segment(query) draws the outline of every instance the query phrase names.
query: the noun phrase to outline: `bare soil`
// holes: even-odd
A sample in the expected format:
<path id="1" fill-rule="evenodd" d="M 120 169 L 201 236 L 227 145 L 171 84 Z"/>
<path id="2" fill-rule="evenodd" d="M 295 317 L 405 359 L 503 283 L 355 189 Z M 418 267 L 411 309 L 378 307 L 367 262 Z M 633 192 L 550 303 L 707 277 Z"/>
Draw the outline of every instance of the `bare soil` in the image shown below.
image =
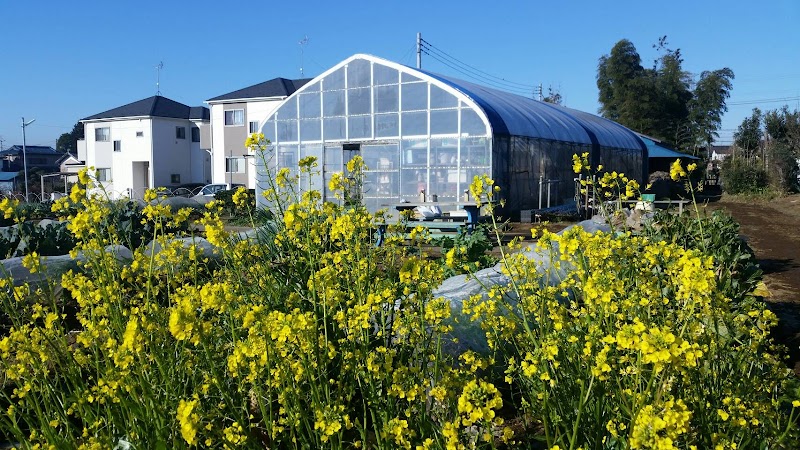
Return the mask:
<path id="1" fill-rule="evenodd" d="M 753 250 L 764 273 L 764 282 L 771 295 L 765 298 L 770 307 L 778 316 L 780 321 L 775 333 L 776 340 L 787 347 L 789 355 L 788 365 L 800 376 L 800 193 L 768 201 L 736 199 L 724 196 L 720 200 L 710 202 L 706 205 L 711 210 L 722 209 L 728 212 L 741 226 L 740 233 Z"/>

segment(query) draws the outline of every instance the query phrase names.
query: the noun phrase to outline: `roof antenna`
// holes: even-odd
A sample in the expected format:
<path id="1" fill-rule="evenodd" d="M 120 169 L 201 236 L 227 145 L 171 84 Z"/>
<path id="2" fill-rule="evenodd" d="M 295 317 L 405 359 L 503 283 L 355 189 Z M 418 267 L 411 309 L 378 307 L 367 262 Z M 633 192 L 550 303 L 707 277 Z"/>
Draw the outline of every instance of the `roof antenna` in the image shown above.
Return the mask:
<path id="1" fill-rule="evenodd" d="M 160 71 L 163 69 L 164 65 L 162 60 L 156 67 L 157 71 L 157 91 L 156 96 L 160 96 L 161 95 L 160 88 Z"/>
<path id="2" fill-rule="evenodd" d="M 305 77 L 304 76 L 303 59 L 304 51 L 304 47 L 308 44 L 310 40 L 306 34 L 303 39 L 302 39 L 297 43 L 300 45 L 301 51 L 301 62 L 300 66 L 301 78 Z"/>

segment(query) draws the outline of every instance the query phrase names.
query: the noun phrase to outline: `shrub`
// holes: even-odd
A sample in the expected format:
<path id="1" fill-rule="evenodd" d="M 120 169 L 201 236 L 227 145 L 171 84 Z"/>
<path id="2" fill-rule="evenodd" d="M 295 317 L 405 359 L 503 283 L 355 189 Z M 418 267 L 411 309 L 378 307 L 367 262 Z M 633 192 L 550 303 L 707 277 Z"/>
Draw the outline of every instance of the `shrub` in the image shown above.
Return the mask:
<path id="1" fill-rule="evenodd" d="M 765 192 L 769 185 L 769 177 L 764 169 L 747 163 L 739 159 L 728 158 L 723 162 L 721 170 L 721 176 L 724 190 L 730 194 L 759 194 Z"/>

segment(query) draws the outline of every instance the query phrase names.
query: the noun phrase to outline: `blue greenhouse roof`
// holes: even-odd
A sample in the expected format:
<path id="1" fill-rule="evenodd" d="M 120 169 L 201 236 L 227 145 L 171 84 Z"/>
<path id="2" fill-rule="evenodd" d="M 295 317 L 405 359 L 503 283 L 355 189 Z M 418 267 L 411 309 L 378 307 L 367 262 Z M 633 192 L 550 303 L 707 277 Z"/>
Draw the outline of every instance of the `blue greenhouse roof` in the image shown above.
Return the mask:
<path id="1" fill-rule="evenodd" d="M 640 150 L 645 150 L 645 145 L 634 132 L 615 122 L 581 111 L 539 101 L 443 75 L 412 68 L 446 84 L 468 96 L 485 111 L 495 134 L 505 134 L 592 145 L 597 142 L 600 146 Z"/>
<path id="2" fill-rule="evenodd" d="M 698 160 L 700 158 L 684 153 L 678 152 L 663 145 L 658 141 L 645 135 L 639 135 L 644 143 L 646 144 L 648 151 L 648 158 L 665 158 L 676 159 L 680 158 Z"/>

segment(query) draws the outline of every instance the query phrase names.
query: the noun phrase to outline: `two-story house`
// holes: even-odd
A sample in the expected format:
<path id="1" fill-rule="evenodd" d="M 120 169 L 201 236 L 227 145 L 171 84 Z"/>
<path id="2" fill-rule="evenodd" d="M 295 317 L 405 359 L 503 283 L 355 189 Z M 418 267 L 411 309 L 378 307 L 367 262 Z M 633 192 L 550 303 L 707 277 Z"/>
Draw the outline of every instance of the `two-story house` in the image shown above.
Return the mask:
<path id="1" fill-rule="evenodd" d="M 211 183 L 211 173 L 210 110 L 205 107 L 191 107 L 162 96 L 157 95 L 81 119 L 84 125 L 85 139 L 78 142 L 78 160 L 86 162 L 86 166 L 97 168 L 97 178 L 112 198 L 128 197 L 141 199 L 146 188 L 157 187 L 175 188 L 186 183 Z"/>
<path id="2" fill-rule="evenodd" d="M 24 154 L 27 158 L 27 167 L 29 172 L 35 169 L 45 172 L 51 172 L 58 171 L 59 166 L 58 161 L 64 154 L 57 151 L 53 148 L 48 146 L 26 145 Z M 24 170 L 23 145 L 14 145 L 0 152 L 0 158 L 1 170 L 5 172 L 15 172 Z"/>
<path id="3" fill-rule="evenodd" d="M 277 78 L 215 97 L 205 101 L 211 107 L 211 131 L 213 162 L 213 183 L 240 184 L 255 189 L 256 161 L 249 156 L 244 144 L 246 139 L 250 133 L 259 132 L 264 122 L 285 99 L 311 79 L 292 80 L 283 78 Z"/>

